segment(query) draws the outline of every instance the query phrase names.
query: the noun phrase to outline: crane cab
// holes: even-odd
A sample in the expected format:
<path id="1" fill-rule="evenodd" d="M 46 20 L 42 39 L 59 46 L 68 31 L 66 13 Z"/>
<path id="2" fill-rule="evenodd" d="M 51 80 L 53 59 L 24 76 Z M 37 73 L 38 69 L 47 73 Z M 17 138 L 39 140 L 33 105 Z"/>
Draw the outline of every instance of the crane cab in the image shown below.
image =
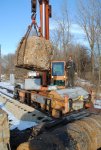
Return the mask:
<path id="1" fill-rule="evenodd" d="M 57 85 L 58 88 L 65 88 L 66 86 L 66 81 L 67 79 L 65 67 L 66 63 L 65 61 L 52 61 L 51 64 L 51 84 L 56 85 Z"/>

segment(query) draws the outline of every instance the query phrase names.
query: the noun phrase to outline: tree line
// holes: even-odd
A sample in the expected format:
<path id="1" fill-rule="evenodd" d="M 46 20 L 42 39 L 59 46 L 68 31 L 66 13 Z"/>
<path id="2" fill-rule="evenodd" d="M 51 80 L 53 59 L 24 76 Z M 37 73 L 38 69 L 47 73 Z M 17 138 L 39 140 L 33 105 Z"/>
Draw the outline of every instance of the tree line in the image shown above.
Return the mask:
<path id="1" fill-rule="evenodd" d="M 78 0 L 76 1 L 76 5 L 77 11 L 75 15 L 76 16 L 74 21 L 76 25 L 77 25 L 81 28 L 84 33 L 86 40 L 88 43 L 88 47 L 85 46 L 85 43 L 81 45 L 73 42 L 73 38 L 74 38 L 71 32 L 72 23 L 70 15 L 68 9 L 68 0 L 64 0 L 64 1 L 61 11 L 61 16 L 60 18 L 56 16 L 55 20 L 57 24 L 57 27 L 54 32 L 53 35 L 52 39 L 55 46 L 54 59 L 65 59 L 67 62 L 68 56 L 72 54 L 75 61 L 76 61 L 78 73 L 82 78 L 86 78 L 90 80 L 94 83 L 96 80 L 98 85 L 100 88 L 101 82 L 101 0 Z"/>

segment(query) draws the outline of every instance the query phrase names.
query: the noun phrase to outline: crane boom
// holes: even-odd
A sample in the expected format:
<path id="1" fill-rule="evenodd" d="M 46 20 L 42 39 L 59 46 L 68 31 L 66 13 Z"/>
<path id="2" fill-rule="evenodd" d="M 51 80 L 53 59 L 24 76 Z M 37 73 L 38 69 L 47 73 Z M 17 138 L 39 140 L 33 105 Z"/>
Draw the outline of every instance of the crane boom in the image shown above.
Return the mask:
<path id="1" fill-rule="evenodd" d="M 41 33 L 42 37 L 43 37 L 48 40 L 49 38 L 49 19 L 51 16 L 51 5 L 49 5 L 49 0 L 38 0 L 40 7 L 40 31 L 42 34 Z M 32 20 L 33 18 L 36 19 L 36 14 L 37 0 L 31 0 L 31 4 L 32 16 Z"/>
<path id="2" fill-rule="evenodd" d="M 40 36 L 46 38 L 44 39 L 49 40 L 49 19 L 51 16 L 51 5 L 49 5 L 49 0 L 38 0 L 40 8 L 40 28 L 39 33 L 40 31 Z M 36 21 L 36 12 L 37 4 L 37 0 L 31 0 L 31 2 L 32 6 L 31 4 L 32 9 L 31 7 L 32 13 L 32 19 L 34 23 L 36 23 L 35 19 Z M 46 86 L 47 84 L 47 77 L 46 72 L 43 72 L 43 85 Z"/>

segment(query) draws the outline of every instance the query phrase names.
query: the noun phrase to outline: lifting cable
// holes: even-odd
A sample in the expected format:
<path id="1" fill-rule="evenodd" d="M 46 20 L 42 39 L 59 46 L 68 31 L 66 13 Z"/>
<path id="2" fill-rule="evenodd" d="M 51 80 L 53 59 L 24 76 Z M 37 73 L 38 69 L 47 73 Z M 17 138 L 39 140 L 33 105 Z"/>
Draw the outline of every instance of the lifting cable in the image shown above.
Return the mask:
<path id="1" fill-rule="evenodd" d="M 36 32 L 37 36 L 42 37 L 43 37 L 43 36 L 39 27 L 38 26 L 37 22 L 36 21 L 36 12 L 37 0 L 31 0 L 31 6 L 32 16 L 31 17 L 32 21 L 31 25 L 29 25 L 27 30 L 24 36 L 21 40 L 18 48 L 17 62 L 18 63 L 19 54 L 21 53 L 19 53 L 23 43 L 25 40 L 25 43 L 23 53 L 23 58 L 24 58 L 26 46 L 27 44 L 27 40 L 29 36 L 33 26 L 34 26 L 34 28 Z"/>

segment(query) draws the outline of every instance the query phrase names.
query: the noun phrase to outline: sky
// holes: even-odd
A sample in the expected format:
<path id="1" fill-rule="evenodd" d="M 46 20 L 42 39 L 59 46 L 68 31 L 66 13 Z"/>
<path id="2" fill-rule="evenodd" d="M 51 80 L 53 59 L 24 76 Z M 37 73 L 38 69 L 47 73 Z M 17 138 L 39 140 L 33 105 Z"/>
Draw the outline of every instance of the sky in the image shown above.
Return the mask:
<path id="1" fill-rule="evenodd" d="M 24 35 L 26 31 L 29 24 L 31 24 L 31 0 L 1 0 L 0 3 L 0 42 L 1 46 L 2 54 L 15 53 L 15 51 L 19 42 Z M 54 28 L 55 24 L 53 23 L 54 21 L 54 15 L 56 14 L 57 16 L 62 14 L 60 14 L 64 0 L 50 0 L 50 4 L 52 5 L 52 18 L 50 21 L 50 29 Z M 68 4 L 69 12 L 71 15 L 72 20 L 75 20 L 76 6 L 76 0 L 68 0 Z M 80 30 L 76 23 L 74 22 L 72 25 L 72 30 L 73 34 L 78 35 L 76 36 L 80 35 Z M 40 13 L 38 12 L 37 12 L 38 14 Z M 81 32 L 82 34 L 82 31 Z"/>

